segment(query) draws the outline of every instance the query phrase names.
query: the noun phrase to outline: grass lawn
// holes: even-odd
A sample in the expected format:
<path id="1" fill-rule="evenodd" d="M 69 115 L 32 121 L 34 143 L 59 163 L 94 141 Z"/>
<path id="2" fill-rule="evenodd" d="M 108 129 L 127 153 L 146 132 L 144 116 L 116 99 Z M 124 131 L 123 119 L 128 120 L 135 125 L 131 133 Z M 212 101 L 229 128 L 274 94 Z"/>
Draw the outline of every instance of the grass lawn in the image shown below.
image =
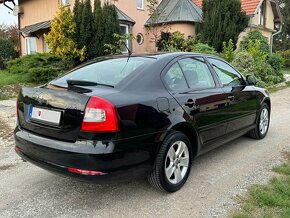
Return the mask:
<path id="1" fill-rule="evenodd" d="M 0 86 L 3 85 L 10 85 L 14 84 L 27 83 L 27 77 L 22 75 L 16 74 L 10 74 L 6 71 L 0 70 Z"/>
<path id="2" fill-rule="evenodd" d="M 4 70 L 0 70 L 0 100 L 5 100 L 9 99 L 14 98 L 16 97 L 21 86 L 20 84 L 25 84 L 25 86 L 32 86 L 32 84 L 27 83 L 27 76 L 16 74 L 11 74 Z"/>
<path id="3" fill-rule="evenodd" d="M 241 199 L 242 207 L 242 211 L 237 212 L 232 216 L 235 218 L 241 218 L 264 217 L 279 217 L 283 218 L 290 217 L 290 154 L 287 154 L 287 162 L 277 167 L 273 167 L 273 171 L 278 174 L 266 185 L 256 185 L 250 188 L 248 192 L 247 196 Z"/>

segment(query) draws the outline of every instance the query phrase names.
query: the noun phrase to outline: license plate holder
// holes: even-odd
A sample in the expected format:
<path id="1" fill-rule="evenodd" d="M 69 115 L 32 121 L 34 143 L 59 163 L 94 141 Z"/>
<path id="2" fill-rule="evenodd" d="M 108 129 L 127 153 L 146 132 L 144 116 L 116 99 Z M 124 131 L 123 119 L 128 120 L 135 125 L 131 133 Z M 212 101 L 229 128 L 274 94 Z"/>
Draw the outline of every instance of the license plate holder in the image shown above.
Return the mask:
<path id="1" fill-rule="evenodd" d="M 29 109 L 29 116 L 30 120 L 37 122 L 47 123 L 49 124 L 58 125 L 59 127 L 61 118 L 61 113 L 60 111 L 44 109 L 44 108 L 35 107 L 31 105 Z"/>

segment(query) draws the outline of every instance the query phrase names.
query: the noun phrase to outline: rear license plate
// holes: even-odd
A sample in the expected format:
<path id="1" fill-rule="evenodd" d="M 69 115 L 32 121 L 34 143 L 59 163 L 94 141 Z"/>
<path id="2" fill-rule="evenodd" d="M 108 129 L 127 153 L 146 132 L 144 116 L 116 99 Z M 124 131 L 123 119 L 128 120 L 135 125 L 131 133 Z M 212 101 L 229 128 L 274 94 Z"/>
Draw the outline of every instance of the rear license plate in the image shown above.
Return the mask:
<path id="1" fill-rule="evenodd" d="M 60 124 L 61 112 L 57 111 L 49 110 L 41 108 L 37 108 L 37 107 L 30 106 L 29 113 L 30 120 L 31 119 L 37 121 L 47 122 L 53 124 L 58 125 Z"/>

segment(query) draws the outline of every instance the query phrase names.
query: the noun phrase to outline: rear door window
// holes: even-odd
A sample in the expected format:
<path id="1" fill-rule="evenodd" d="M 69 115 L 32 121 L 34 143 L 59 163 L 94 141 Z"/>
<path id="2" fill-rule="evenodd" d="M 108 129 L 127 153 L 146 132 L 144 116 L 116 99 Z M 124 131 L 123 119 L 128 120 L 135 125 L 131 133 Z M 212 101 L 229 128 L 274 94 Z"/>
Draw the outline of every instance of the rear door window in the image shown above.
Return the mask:
<path id="1" fill-rule="evenodd" d="M 186 80 L 182 71 L 178 63 L 176 63 L 172 65 L 165 75 L 164 79 L 166 83 L 171 90 L 184 90 L 188 89 L 188 86 Z"/>
<path id="2" fill-rule="evenodd" d="M 204 59 L 202 58 L 187 58 L 180 60 L 179 63 L 187 81 L 191 89 L 204 89 L 213 88 L 215 87 L 215 83 L 212 75 Z"/>

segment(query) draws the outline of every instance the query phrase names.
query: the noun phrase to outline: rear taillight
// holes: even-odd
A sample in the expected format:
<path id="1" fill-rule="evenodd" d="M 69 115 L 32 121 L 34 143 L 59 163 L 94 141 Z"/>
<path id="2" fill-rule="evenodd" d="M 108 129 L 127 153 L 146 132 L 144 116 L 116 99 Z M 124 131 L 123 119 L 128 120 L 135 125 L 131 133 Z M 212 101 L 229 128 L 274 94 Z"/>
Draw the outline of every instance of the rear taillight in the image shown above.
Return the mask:
<path id="1" fill-rule="evenodd" d="M 102 98 L 98 97 L 91 97 L 86 107 L 85 112 L 84 118 L 82 124 L 81 130 L 83 131 L 96 132 L 115 132 L 119 131 L 119 128 L 117 114 L 115 107 L 112 103 Z"/>

